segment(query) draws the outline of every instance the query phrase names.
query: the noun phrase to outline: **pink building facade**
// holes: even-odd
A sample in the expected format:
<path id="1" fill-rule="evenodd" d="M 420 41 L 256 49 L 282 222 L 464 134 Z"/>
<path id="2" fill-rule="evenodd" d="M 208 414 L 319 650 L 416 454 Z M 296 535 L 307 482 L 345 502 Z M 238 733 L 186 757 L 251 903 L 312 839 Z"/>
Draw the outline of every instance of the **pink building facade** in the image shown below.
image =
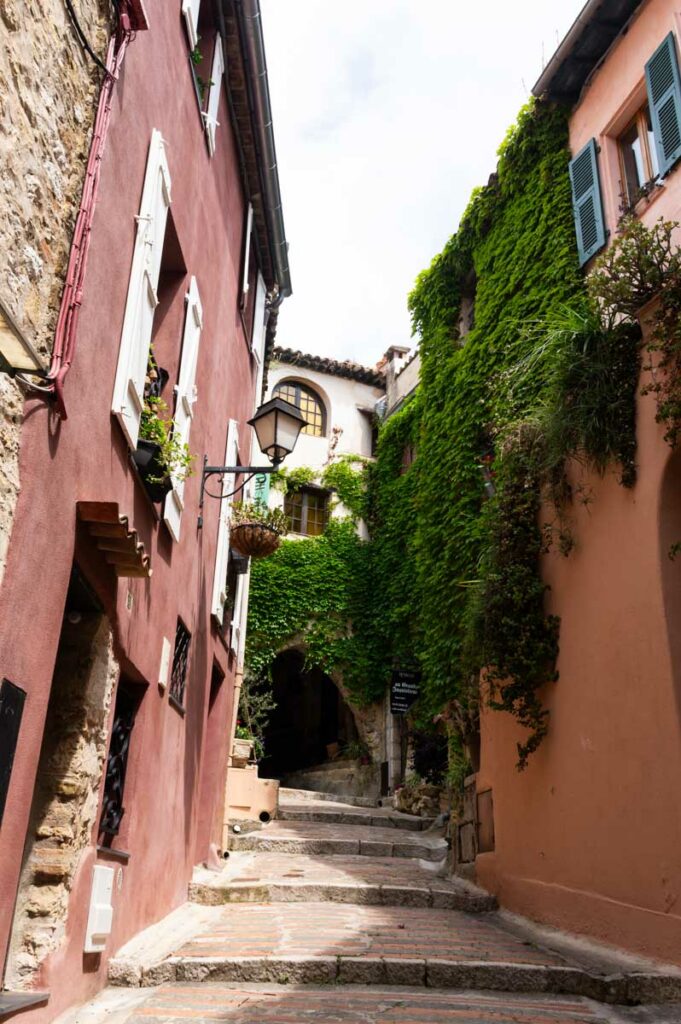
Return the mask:
<path id="1" fill-rule="evenodd" d="M 201 530 L 197 523 L 202 464 L 249 464 L 252 456 L 250 418 L 259 402 L 264 364 L 273 343 L 277 305 L 290 291 L 258 0 L 149 0 L 122 6 L 135 30 L 114 87 L 72 363 L 62 392 L 68 419 L 58 418 L 54 404 L 28 393 L 24 402 L 19 462 L 20 487 L 0 596 L 0 705 L 20 713 L 15 746 L 3 756 L 4 803 L 0 829 L 0 961 L 4 966 L 2 1015 L 12 1003 L 7 993 L 41 991 L 46 997 L 23 1018 L 47 1021 L 104 985 L 109 956 L 137 932 L 184 902 L 192 867 L 221 842 L 222 795 L 244 644 L 246 576 L 229 555 L 228 503 L 206 499 Z M 194 456 L 194 473 L 155 502 L 136 462 L 142 412 L 154 388 L 169 408 L 175 431 Z"/>
<path id="2" fill-rule="evenodd" d="M 681 963 L 681 630 L 681 570 L 668 554 L 681 528 L 681 457 L 663 439 L 664 425 L 657 423 L 654 396 L 638 397 L 637 420 L 639 477 L 632 491 L 619 486 L 612 474 L 602 479 L 573 466 L 574 481 L 589 487 L 594 502 L 574 509 L 576 548 L 567 560 L 556 554 L 546 556 L 543 575 L 550 585 L 549 610 L 561 616 L 559 682 L 541 695 L 551 715 L 550 733 L 521 775 L 513 769 L 519 732 L 509 716 L 483 713 L 481 768 L 476 781 L 477 794 L 494 807 L 494 847 L 476 856 L 477 877 L 512 911 L 668 962 Z M 624 209 L 651 225 L 659 218 L 681 221 L 680 94 L 678 67 L 681 56 L 681 16 L 670 0 L 639 2 L 589 2 L 535 88 L 535 92 L 571 106 L 570 138 L 577 233 L 584 270 L 615 234 Z"/>

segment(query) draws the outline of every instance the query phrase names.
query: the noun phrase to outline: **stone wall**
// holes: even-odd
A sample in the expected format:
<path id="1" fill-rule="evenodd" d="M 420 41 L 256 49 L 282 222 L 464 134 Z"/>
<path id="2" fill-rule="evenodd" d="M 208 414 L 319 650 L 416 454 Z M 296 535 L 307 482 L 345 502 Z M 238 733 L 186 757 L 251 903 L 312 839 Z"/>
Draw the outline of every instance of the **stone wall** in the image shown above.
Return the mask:
<path id="1" fill-rule="evenodd" d="M 79 47 L 63 0 L 0 0 L 0 295 L 22 329 L 48 364 L 77 209 L 79 203 L 101 73 Z M 19 486 L 18 456 L 23 400 L 17 385 L 2 375 L 0 383 L 0 582 L 3 574 Z M 111 20 L 108 0 L 80 0 L 75 4 L 81 24 L 93 48 L 101 56 L 105 53 Z"/>
<path id="2" fill-rule="evenodd" d="M 13 931 L 8 982 L 12 986 L 29 987 L 40 965 L 48 955 L 60 945 L 65 933 L 69 895 L 81 854 L 90 843 L 96 819 L 108 737 L 108 721 L 118 670 L 113 652 L 112 633 L 108 620 L 99 616 L 84 616 L 77 622 L 64 621 L 46 723 Z"/>

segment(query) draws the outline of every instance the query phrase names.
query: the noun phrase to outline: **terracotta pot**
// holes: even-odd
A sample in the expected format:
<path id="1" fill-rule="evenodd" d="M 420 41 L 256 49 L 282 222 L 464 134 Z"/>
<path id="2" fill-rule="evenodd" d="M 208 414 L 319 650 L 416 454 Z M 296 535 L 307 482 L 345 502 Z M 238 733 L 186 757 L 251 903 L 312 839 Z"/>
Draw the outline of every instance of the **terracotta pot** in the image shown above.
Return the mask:
<path id="1" fill-rule="evenodd" d="M 247 557 L 260 558 L 269 556 L 279 547 L 281 538 L 279 533 L 271 527 L 255 522 L 244 522 L 232 526 L 230 533 L 230 542 L 232 547 L 241 554 Z"/>
<path id="2" fill-rule="evenodd" d="M 252 758 L 254 743 L 252 739 L 234 738 L 232 754 L 232 765 L 235 767 L 245 767 Z"/>

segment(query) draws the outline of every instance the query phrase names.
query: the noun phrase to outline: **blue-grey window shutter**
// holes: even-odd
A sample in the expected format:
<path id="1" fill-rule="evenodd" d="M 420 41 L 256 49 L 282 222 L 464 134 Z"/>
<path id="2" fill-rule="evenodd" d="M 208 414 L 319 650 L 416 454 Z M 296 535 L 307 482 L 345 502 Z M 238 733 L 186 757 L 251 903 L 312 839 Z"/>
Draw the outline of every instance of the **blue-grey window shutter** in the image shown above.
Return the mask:
<path id="1" fill-rule="evenodd" d="M 580 267 L 584 265 L 605 243 L 606 239 L 597 160 L 597 148 L 595 139 L 591 139 L 570 163 L 569 170 L 572 189 L 573 210 L 577 237 Z"/>
<path id="2" fill-rule="evenodd" d="M 670 33 L 658 48 L 645 66 L 648 95 L 660 171 L 661 176 L 667 175 L 673 164 L 681 157 L 681 87 L 674 34 Z"/>

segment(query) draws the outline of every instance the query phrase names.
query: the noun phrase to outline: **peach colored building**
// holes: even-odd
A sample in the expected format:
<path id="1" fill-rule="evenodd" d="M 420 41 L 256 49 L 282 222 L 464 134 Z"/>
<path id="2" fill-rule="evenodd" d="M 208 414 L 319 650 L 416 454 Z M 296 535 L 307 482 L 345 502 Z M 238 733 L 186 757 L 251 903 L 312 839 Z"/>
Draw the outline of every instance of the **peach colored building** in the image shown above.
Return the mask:
<path id="1" fill-rule="evenodd" d="M 477 804 L 487 813 L 485 852 L 477 852 L 476 876 L 508 909 L 648 955 L 681 964 L 681 565 L 667 557 L 671 544 L 681 537 L 681 454 L 663 441 L 664 426 L 656 423 L 654 397 L 638 397 L 638 482 L 631 491 L 619 486 L 614 476 L 586 478 L 595 501 L 575 509 L 576 548 L 569 559 L 548 555 L 543 572 L 550 587 L 550 610 L 561 617 L 559 680 L 541 695 L 551 715 L 550 734 L 521 775 L 514 768 L 519 731 L 511 717 L 488 712 L 483 715 L 481 768 L 476 779 Z M 535 93 L 570 105 L 571 173 L 581 262 L 588 273 L 591 258 L 615 235 L 623 207 L 650 225 L 660 217 L 681 221 L 681 84 L 677 67 L 681 58 L 681 11 L 669 0 L 590 0 L 535 87 Z"/>

